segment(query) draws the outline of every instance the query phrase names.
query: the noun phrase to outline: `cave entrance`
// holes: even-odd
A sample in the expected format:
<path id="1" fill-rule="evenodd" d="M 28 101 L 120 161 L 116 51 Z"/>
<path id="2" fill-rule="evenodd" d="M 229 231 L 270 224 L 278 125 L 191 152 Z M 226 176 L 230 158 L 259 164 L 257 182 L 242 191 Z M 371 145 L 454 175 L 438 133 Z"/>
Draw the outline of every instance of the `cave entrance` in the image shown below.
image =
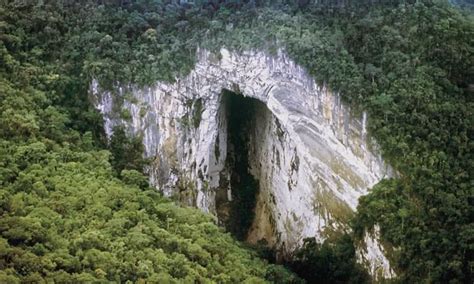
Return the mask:
<path id="1" fill-rule="evenodd" d="M 228 231 L 232 233 L 238 240 L 245 240 L 249 230 L 254 220 L 256 202 L 259 189 L 259 183 L 258 178 L 251 174 L 251 166 L 255 161 L 254 149 L 260 145 L 252 145 L 257 141 L 254 136 L 258 135 L 258 114 L 264 111 L 269 111 L 264 103 L 254 98 L 245 97 L 241 94 L 236 93 L 228 90 L 223 90 L 222 96 L 222 111 L 224 111 L 223 117 L 227 128 L 227 145 L 226 168 L 223 180 L 226 180 L 225 189 L 221 190 L 216 197 L 216 204 L 219 218 Z"/>

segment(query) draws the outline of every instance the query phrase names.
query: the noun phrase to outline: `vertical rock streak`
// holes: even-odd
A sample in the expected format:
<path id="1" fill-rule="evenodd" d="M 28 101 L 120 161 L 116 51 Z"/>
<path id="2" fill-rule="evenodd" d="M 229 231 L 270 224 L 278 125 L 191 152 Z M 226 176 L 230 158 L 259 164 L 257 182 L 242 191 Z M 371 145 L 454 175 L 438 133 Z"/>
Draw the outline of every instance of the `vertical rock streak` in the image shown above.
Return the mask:
<path id="1" fill-rule="evenodd" d="M 316 236 L 319 241 L 324 240 L 328 232 L 335 230 L 348 230 L 347 222 L 355 210 L 360 196 L 365 195 L 370 188 L 383 178 L 391 175 L 391 171 L 378 154 L 376 144 L 366 137 L 366 114 L 354 115 L 348 106 L 342 103 L 339 95 L 331 92 L 324 86 L 318 86 L 305 70 L 288 58 L 281 50 L 274 57 L 260 52 L 233 53 L 223 48 L 219 57 L 205 50 L 198 51 L 198 58 L 194 71 L 172 83 L 159 82 L 149 88 L 121 87 L 117 95 L 101 90 L 95 81 L 92 85 L 92 91 L 97 101 L 97 107 L 104 116 L 106 133 L 110 136 L 114 125 L 124 125 L 131 133 L 143 135 L 146 156 L 152 158 L 153 162 L 149 170 L 151 183 L 168 196 L 175 196 L 186 204 L 193 205 L 218 216 L 226 212 L 217 212 L 216 200 L 229 202 L 232 196 L 229 192 L 232 173 L 227 169 L 228 141 L 228 119 L 223 100 L 222 90 L 226 89 L 258 100 L 267 106 L 257 113 L 247 147 L 249 171 L 258 180 L 259 192 L 256 198 L 255 217 L 247 236 L 247 240 L 254 243 L 263 239 L 286 255 L 302 244 L 303 238 Z M 370 267 L 371 273 L 389 277 L 394 275 L 376 240 L 367 235 L 365 242 L 371 243 L 358 249 L 359 259 Z M 133 118 L 124 121 L 118 114 L 121 107 L 127 109 Z M 121 106 L 118 98 L 122 98 Z"/>

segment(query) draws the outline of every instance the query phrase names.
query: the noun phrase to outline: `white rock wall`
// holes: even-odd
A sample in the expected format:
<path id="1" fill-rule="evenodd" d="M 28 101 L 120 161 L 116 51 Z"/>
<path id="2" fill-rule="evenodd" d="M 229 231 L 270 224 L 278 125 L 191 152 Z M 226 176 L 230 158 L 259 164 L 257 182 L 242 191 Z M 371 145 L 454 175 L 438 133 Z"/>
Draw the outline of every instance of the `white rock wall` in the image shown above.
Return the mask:
<path id="1" fill-rule="evenodd" d="M 358 247 L 356 251 L 356 255 L 358 259 L 368 270 L 370 274 L 377 281 L 384 279 L 391 278 L 395 276 L 395 272 L 391 267 L 389 262 L 385 255 L 387 253 L 385 249 L 378 240 L 380 239 L 380 228 L 378 225 L 374 225 L 373 232 L 365 232 L 363 242 L 363 246 Z"/>
<path id="2" fill-rule="evenodd" d="M 322 86 L 318 86 L 305 70 L 297 65 L 281 51 L 274 56 L 259 52 L 234 53 L 222 48 L 220 57 L 200 49 L 195 68 L 190 74 L 171 83 L 159 82 L 148 88 L 139 89 L 132 86 L 122 87 L 117 95 L 102 91 L 96 83 L 92 83 L 92 91 L 97 101 L 97 107 L 104 115 L 106 132 L 110 137 L 113 126 L 121 124 L 126 126 L 131 133 L 144 136 L 145 156 L 152 157 L 154 161 L 150 171 L 150 182 L 167 195 L 179 194 L 182 201 L 198 207 L 207 212 L 216 213 L 215 197 L 217 188 L 222 184 L 221 175 L 225 167 L 227 148 L 226 120 L 222 113 L 221 93 L 224 88 L 255 98 L 266 104 L 269 112 L 264 114 L 258 135 L 253 136 L 252 173 L 259 179 L 260 193 L 257 199 L 256 218 L 248 237 L 249 242 L 255 242 L 262 238 L 283 251 L 290 252 L 301 244 L 304 238 L 314 236 L 319 240 L 324 240 L 329 230 L 347 230 L 346 222 L 358 204 L 358 198 L 381 179 L 392 174 L 376 150 L 375 144 L 366 138 L 366 114 L 353 115 L 349 107 L 342 103 L 340 97 Z M 366 241 L 369 245 L 363 250 L 359 250 L 359 259 L 367 261 L 387 260 L 375 244 L 377 240 L 369 237 Z M 198 98 L 202 103 L 203 109 L 197 129 L 194 124 L 196 120 L 194 112 Z M 127 121 L 120 118 L 117 111 L 121 106 L 131 113 L 132 119 Z M 387 265 L 382 271 L 383 277 L 391 277 L 393 272 Z M 124 97 L 124 102 L 122 106 L 117 102 L 117 97 Z"/>

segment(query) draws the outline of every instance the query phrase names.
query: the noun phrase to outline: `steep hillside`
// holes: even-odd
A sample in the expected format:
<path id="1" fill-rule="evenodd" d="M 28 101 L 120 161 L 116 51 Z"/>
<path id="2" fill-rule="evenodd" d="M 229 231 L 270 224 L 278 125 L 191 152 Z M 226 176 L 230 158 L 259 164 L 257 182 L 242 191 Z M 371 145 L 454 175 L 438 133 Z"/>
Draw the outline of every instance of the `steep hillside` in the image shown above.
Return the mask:
<path id="1" fill-rule="evenodd" d="M 217 52 L 223 47 L 236 52 L 257 49 L 274 55 L 282 48 L 321 85 L 341 94 L 344 101 L 356 112 L 368 111 L 367 132 L 379 143 L 384 159 L 394 167 L 397 175 L 374 186 L 368 195 L 361 198 L 352 225 L 351 238 L 337 236 L 333 245 L 329 240 L 323 245 L 307 240 L 290 265 L 305 278 L 315 281 L 363 281 L 354 259 L 354 245 L 363 240 L 366 232 L 379 232 L 398 279 L 403 282 L 472 283 L 473 263 L 473 137 L 474 19 L 442 1 L 416 1 L 383 3 L 362 1 L 356 5 L 346 1 L 302 1 L 289 5 L 289 1 L 245 1 L 186 1 L 151 1 L 2 1 L 0 5 L 0 252 L 0 282 L 53 280 L 58 281 L 117 281 L 148 279 L 152 281 L 191 281 L 240 282 L 244 280 L 295 281 L 295 277 L 279 266 L 268 265 L 216 226 L 212 218 L 193 209 L 180 208 L 161 197 L 148 183 L 142 171 L 149 161 L 143 159 L 141 137 L 130 137 L 124 129 L 117 129 L 115 138 L 108 144 L 104 134 L 102 116 L 94 109 L 89 96 L 89 87 L 94 80 L 120 99 L 118 87 L 125 85 L 147 87 L 159 81 L 171 82 L 189 73 L 194 66 L 198 47 Z M 126 120 L 131 115 L 125 111 L 119 114 Z"/>
<path id="2" fill-rule="evenodd" d="M 268 264 L 216 225 L 213 218 L 194 209 L 178 207 L 155 190 L 148 187 L 147 179 L 141 173 L 143 162 L 140 150 L 129 138 L 117 136 L 111 145 L 112 156 L 102 143 L 100 118 L 89 105 L 87 83 L 75 69 L 82 61 L 63 59 L 75 55 L 62 49 L 71 38 L 61 35 L 69 29 L 66 10 L 45 6 L 41 11 L 28 7 L 12 4 L 1 8 L 0 142 L 0 283 L 40 283 L 46 282 L 65 283 L 141 282 L 166 283 L 227 283 L 288 281 L 297 281 L 297 278 L 281 267 Z"/>

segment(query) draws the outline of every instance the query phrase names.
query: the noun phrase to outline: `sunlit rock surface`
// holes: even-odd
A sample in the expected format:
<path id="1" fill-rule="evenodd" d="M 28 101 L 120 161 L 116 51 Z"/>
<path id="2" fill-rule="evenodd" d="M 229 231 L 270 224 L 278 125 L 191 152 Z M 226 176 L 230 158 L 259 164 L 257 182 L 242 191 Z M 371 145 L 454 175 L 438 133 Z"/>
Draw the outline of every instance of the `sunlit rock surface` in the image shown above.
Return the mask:
<path id="1" fill-rule="evenodd" d="M 288 254 L 298 247 L 306 237 L 315 237 L 322 242 L 332 230 L 348 230 L 347 221 L 355 210 L 360 196 L 367 194 L 368 190 L 381 179 L 391 175 L 390 168 L 384 164 L 373 143 L 366 136 L 366 113 L 355 114 L 341 102 L 341 98 L 323 86 L 318 86 L 305 70 L 297 65 L 282 52 L 272 56 L 259 52 L 232 53 L 223 48 L 218 56 L 200 49 L 195 69 L 188 75 L 177 79 L 175 83 L 157 83 L 153 86 L 139 89 L 132 86 L 122 86 L 116 95 L 102 90 L 95 81 L 92 85 L 92 91 L 97 101 L 96 106 L 104 116 L 106 133 L 110 136 L 115 125 L 123 125 L 133 134 L 142 136 L 145 147 L 145 155 L 153 160 L 150 170 L 150 182 L 167 195 L 218 216 L 223 213 L 216 211 L 216 194 L 224 190 L 227 199 L 231 199 L 232 192 L 226 167 L 227 143 L 227 118 L 222 100 L 222 90 L 227 89 L 260 100 L 269 110 L 262 110 L 250 136 L 248 151 L 250 171 L 258 179 L 260 187 L 255 210 L 255 219 L 249 231 L 247 241 L 254 243 L 263 239 L 284 254 Z M 365 240 L 358 252 L 359 259 L 365 264 L 373 275 L 389 278 L 394 275 L 374 235 L 367 234 Z"/>

